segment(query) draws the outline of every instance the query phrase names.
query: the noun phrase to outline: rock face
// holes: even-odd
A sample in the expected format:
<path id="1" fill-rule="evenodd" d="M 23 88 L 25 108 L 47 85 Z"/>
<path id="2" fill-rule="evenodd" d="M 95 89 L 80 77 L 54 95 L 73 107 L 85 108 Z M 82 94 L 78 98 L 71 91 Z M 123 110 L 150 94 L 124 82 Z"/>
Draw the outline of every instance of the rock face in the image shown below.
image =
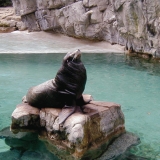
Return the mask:
<path id="1" fill-rule="evenodd" d="M 88 159 L 92 160 L 100 156 L 106 149 L 111 142 L 112 141 L 123 133 L 125 132 L 124 120 L 124 116 L 121 110 L 120 105 L 114 103 L 108 102 L 101 102 L 92 100 L 90 103 L 84 106 L 83 105 L 85 114 L 78 111 L 73 114 L 65 121 L 63 125 L 59 125 L 58 120 L 58 115 L 61 109 L 51 108 L 46 108 L 38 109 L 23 103 L 20 106 L 19 104 L 12 114 L 12 120 L 11 129 L 13 132 L 26 131 L 37 131 L 41 140 L 44 141 L 48 149 L 49 150 L 56 155 L 61 159 L 65 159 L 69 160 L 76 159 Z M 88 98 L 86 95 L 84 98 Z"/>
<path id="2" fill-rule="evenodd" d="M 81 38 L 85 38 L 95 40 L 104 40 L 108 41 L 113 44 L 120 44 L 126 46 L 126 50 L 130 52 L 148 53 L 155 57 L 160 57 L 159 39 L 160 25 L 160 21 L 159 17 L 160 11 L 160 4 L 158 0 L 152 0 L 154 1 L 146 0 L 141 1 L 131 0 L 83 0 L 81 1 L 71 0 L 12 0 L 15 10 L 16 14 L 21 16 L 23 21 L 28 28 L 29 31 L 50 30 L 58 31 L 67 35 L 76 37 Z"/>
<path id="3" fill-rule="evenodd" d="M 0 33 L 13 32 L 11 31 L 19 30 L 21 31 L 26 29 L 25 25 L 24 24 L 21 20 L 21 17 L 20 16 L 16 16 L 14 13 L 14 11 L 13 7 L 4 7 L 2 8 L 1 6 L 0 11 Z"/>

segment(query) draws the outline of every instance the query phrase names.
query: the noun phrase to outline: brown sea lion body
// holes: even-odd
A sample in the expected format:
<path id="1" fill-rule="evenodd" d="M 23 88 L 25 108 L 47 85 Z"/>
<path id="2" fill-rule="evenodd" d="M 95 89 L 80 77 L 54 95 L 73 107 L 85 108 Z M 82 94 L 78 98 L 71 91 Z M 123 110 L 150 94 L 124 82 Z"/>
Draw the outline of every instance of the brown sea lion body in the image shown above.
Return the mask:
<path id="1" fill-rule="evenodd" d="M 62 111 L 59 116 L 59 123 L 63 123 L 71 114 L 75 112 L 77 106 L 81 106 L 85 103 L 82 96 L 83 91 L 84 91 L 87 78 L 86 70 L 82 62 L 81 61 L 81 54 L 80 50 L 75 50 L 77 51 L 67 53 L 63 60 L 61 68 L 60 68 L 55 77 L 55 78 L 41 84 L 33 87 L 29 89 L 28 93 L 26 95 L 26 102 L 35 107 L 40 108 L 52 107 L 53 108 L 63 108 Z"/>

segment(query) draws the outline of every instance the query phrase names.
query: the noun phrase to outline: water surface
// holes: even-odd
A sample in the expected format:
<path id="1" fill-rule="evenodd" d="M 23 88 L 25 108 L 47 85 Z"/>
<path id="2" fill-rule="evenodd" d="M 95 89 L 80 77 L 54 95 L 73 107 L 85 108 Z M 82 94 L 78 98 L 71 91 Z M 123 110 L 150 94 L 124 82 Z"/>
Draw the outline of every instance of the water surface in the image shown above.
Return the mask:
<path id="1" fill-rule="evenodd" d="M 148 61 L 132 57 L 127 57 L 122 54 L 83 54 L 82 59 L 87 70 L 88 79 L 84 93 L 93 95 L 94 100 L 115 102 L 121 104 L 125 117 L 126 123 L 125 123 L 127 131 L 133 132 L 139 136 L 142 142 L 137 146 L 131 148 L 129 152 L 137 156 L 139 156 L 157 160 L 160 159 L 160 93 L 160 63 L 151 63 Z M 21 103 L 21 99 L 26 93 L 29 87 L 39 84 L 50 79 L 54 78 L 57 71 L 61 65 L 64 54 L 0 54 L 0 110 L 1 108 L 0 117 L 0 129 L 10 125 L 11 121 L 11 115 L 17 104 Z M 10 148 L 5 144 L 3 140 L 0 140 L 0 152 L 6 151 Z"/>

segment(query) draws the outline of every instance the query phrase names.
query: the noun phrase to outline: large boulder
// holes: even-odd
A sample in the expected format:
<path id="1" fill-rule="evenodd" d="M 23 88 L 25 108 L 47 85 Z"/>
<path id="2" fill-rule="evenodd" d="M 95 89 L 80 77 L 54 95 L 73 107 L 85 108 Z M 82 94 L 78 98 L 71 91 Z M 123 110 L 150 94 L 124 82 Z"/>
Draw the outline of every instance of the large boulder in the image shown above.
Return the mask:
<path id="1" fill-rule="evenodd" d="M 12 0 L 13 5 L 15 8 L 16 14 L 21 16 L 29 14 L 35 12 L 37 8 L 37 5 L 36 0 Z"/>
<path id="2" fill-rule="evenodd" d="M 49 150 L 60 158 L 64 160 L 67 156 L 67 159 L 94 159 L 100 156 L 106 149 L 111 142 L 125 132 L 124 120 L 124 116 L 121 110 L 121 106 L 117 104 L 110 102 L 101 102 L 92 100 L 90 103 L 83 106 L 84 110 L 84 114 L 77 110 L 74 114 L 73 114 L 60 126 L 58 122 L 59 118 L 58 116 L 62 109 L 52 108 L 46 108 L 38 109 L 31 106 L 27 104 L 23 103 L 18 106 L 12 114 L 12 119 L 11 130 L 16 133 L 20 131 L 38 131 L 39 137 L 42 141 L 44 141 L 46 145 Z M 89 96 L 84 96 L 84 99 L 92 98 Z"/>

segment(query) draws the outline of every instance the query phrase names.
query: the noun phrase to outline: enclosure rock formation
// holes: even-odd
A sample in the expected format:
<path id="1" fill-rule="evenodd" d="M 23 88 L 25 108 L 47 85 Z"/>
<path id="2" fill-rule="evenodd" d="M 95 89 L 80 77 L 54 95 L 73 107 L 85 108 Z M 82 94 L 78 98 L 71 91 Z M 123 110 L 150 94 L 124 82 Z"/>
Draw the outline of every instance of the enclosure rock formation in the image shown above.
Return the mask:
<path id="1" fill-rule="evenodd" d="M 154 1 L 146 0 L 141 1 L 131 0 L 83 0 L 81 1 L 73 0 L 12 0 L 16 15 L 21 15 L 22 19 L 29 31 L 50 30 L 63 33 L 70 36 L 81 38 L 85 38 L 95 40 L 103 40 L 108 41 L 113 44 L 120 44 L 126 46 L 126 50 L 130 52 L 134 52 L 145 53 L 152 55 L 154 57 L 160 57 L 159 41 L 160 33 L 160 21 L 159 17 L 160 11 L 160 4 L 158 0 L 152 0 Z"/>
<path id="2" fill-rule="evenodd" d="M 18 30 L 23 31 L 21 30 L 25 30 L 28 28 L 26 28 L 24 23 L 21 21 L 21 17 L 20 16 L 16 16 L 14 13 L 14 11 L 13 7 L 2 7 L 4 8 L 0 8 L 0 33 L 12 32 L 13 31 Z"/>
<path id="3" fill-rule="evenodd" d="M 40 139 L 45 142 L 47 148 L 61 159 L 94 159 L 98 157 L 105 151 L 108 146 L 115 138 L 120 136 L 123 133 L 125 133 L 124 118 L 120 105 L 114 103 L 108 102 L 101 102 L 92 100 L 89 104 L 84 105 L 84 114 L 78 111 L 73 114 L 65 121 L 63 125 L 59 125 L 58 120 L 58 115 L 61 109 L 53 108 L 45 108 L 39 109 L 31 106 L 27 104 L 23 103 L 17 106 L 17 107 L 12 114 L 12 119 L 11 130 L 15 133 L 23 131 L 33 132 L 34 131 L 38 132 Z M 83 95 L 84 99 L 91 99 L 91 96 Z"/>

